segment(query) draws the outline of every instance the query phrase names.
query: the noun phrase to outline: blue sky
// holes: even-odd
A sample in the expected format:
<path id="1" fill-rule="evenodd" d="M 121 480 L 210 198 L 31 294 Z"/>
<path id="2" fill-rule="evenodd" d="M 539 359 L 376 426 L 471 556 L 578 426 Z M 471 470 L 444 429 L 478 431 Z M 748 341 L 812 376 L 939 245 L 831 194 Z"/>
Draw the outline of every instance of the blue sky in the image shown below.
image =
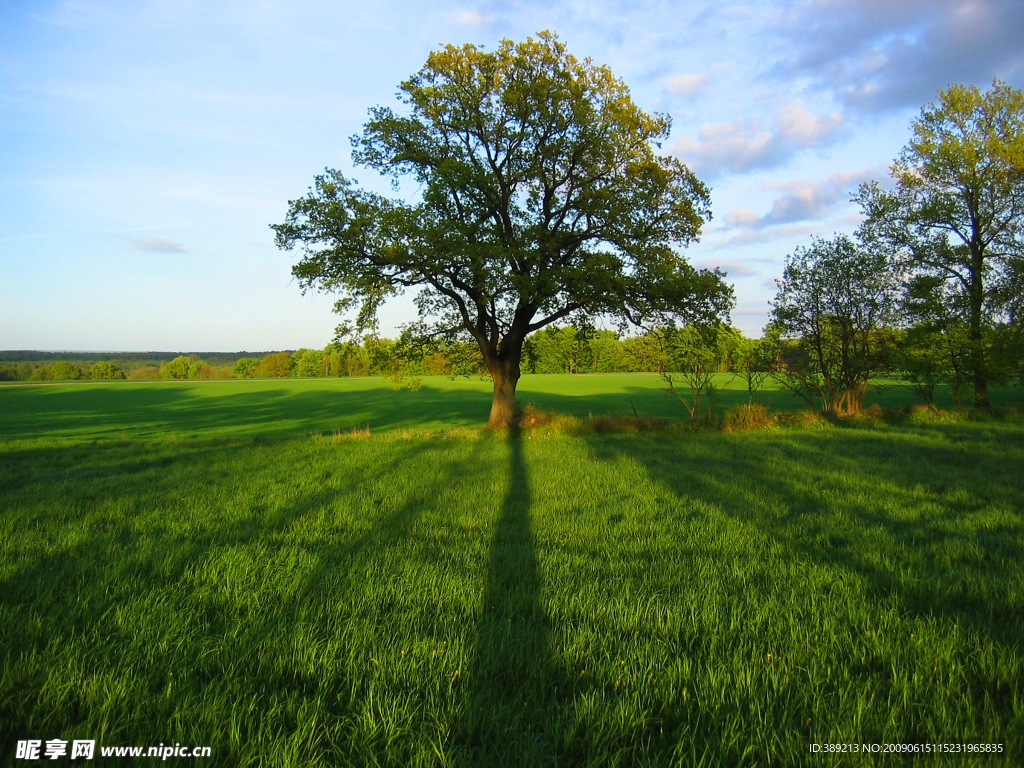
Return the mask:
<path id="1" fill-rule="evenodd" d="M 953 82 L 989 85 L 994 77 L 1024 86 L 1024 4 L 1018 0 L 804 0 L 742 4 L 587 0 L 530 2 L 255 2 L 168 0 L 125 2 L 16 2 L 0 1 L 0 349 L 237 351 L 323 346 L 337 323 L 330 296 L 302 295 L 289 272 L 298 256 L 276 250 L 268 224 L 283 221 L 288 200 L 302 195 L 323 167 L 334 167 L 385 194 L 388 184 L 350 163 L 348 137 L 360 131 L 369 106 L 394 103 L 395 86 L 421 67 L 429 51 L 447 43 L 493 45 L 502 38 L 520 40 L 545 28 L 557 32 L 572 53 L 609 65 L 644 110 L 671 113 L 675 126 L 666 149 L 684 159 L 712 188 L 713 219 L 686 257 L 701 266 L 721 265 L 737 289 L 734 325 L 758 335 L 786 255 L 813 236 L 855 229 L 858 211 L 848 198 L 859 182 L 885 176 L 921 106 Z M 399 301 L 381 315 L 384 334 L 414 317 L 410 301 Z"/>

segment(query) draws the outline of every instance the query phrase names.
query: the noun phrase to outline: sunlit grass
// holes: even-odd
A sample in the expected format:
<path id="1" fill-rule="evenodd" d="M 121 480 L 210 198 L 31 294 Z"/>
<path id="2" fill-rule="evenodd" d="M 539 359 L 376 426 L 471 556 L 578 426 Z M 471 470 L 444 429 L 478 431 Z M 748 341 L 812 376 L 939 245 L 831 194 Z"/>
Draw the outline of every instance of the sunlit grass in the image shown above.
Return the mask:
<path id="1" fill-rule="evenodd" d="M 496 436 L 423 418 L 387 430 L 361 418 L 311 430 L 320 417 L 243 399 L 253 390 L 240 389 L 241 405 L 224 393 L 219 412 L 199 394 L 105 413 L 99 404 L 80 422 L 69 406 L 67 439 L 39 413 L 0 448 L 0 763 L 11 762 L 16 739 L 85 738 L 107 745 L 174 743 L 210 745 L 219 765 L 807 765 L 810 743 L 1002 743 L 1005 756 L 980 765 L 1018 765 L 1024 752 L 1024 428 L 1019 417 L 964 423 L 784 429 L 758 433 L 524 433 Z M 971 765 L 962 758 L 930 759 L 927 765 Z M 195 405 L 197 424 L 174 411 Z"/>
<path id="2" fill-rule="evenodd" d="M 396 430 L 442 431 L 459 427 L 476 428 L 485 422 L 490 407 L 492 386 L 489 380 L 425 376 L 419 390 L 395 390 L 388 380 L 375 378 L 88 382 L 0 385 L 0 440 L 42 437 L 49 439 L 77 440 L 223 436 L 277 438 L 318 433 L 327 435 L 367 428 L 373 433 Z M 665 384 L 657 374 L 594 374 L 590 375 L 524 375 L 517 390 L 519 402 L 580 419 L 609 416 L 682 422 L 689 418 L 676 398 L 666 397 Z M 876 403 L 887 409 L 900 409 L 916 401 L 906 388 L 882 381 L 867 395 L 866 404 Z M 722 393 L 718 414 L 749 399 L 741 381 L 723 373 L 716 382 Z M 798 410 L 807 406 L 788 393 L 767 388 L 758 398 L 774 412 Z M 1015 387 L 992 390 L 995 405 L 1018 408 L 1024 405 L 1024 389 Z M 940 393 L 939 403 L 944 409 L 953 407 L 947 393 Z"/>

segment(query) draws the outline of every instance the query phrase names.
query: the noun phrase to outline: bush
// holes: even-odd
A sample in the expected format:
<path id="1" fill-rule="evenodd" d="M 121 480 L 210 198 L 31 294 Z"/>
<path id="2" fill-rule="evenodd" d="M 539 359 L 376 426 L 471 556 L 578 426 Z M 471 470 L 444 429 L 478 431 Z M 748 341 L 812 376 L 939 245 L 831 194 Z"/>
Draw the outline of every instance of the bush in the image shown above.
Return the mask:
<path id="1" fill-rule="evenodd" d="M 452 361 L 444 352 L 435 352 L 425 356 L 423 360 L 423 369 L 425 374 L 436 376 L 453 374 L 453 366 Z"/>
<path id="2" fill-rule="evenodd" d="M 776 415 L 773 419 L 774 423 L 780 426 L 802 429 L 827 429 L 833 425 L 822 411 L 805 409 L 792 413 L 783 413 Z"/>
<path id="3" fill-rule="evenodd" d="M 961 411 L 944 411 L 932 406 L 915 404 L 906 408 L 906 423 L 911 424 L 949 424 L 967 421 L 967 415 Z"/>
<path id="4" fill-rule="evenodd" d="M 135 380 L 141 380 L 160 379 L 159 369 L 155 366 L 141 366 L 130 371 L 127 378 Z"/>
<path id="5" fill-rule="evenodd" d="M 766 406 L 758 404 L 740 404 L 727 409 L 723 417 L 722 428 L 724 432 L 752 431 L 772 427 L 776 424 L 772 419 Z"/>

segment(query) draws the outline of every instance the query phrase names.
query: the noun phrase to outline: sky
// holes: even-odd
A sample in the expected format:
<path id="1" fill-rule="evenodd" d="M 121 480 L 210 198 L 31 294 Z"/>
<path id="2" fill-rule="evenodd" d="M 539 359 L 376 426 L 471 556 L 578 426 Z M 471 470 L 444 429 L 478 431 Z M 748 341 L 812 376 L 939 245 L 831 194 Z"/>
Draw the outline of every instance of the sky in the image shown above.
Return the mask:
<path id="1" fill-rule="evenodd" d="M 492 50 L 503 37 L 518 41 L 545 29 L 557 33 L 574 55 L 608 65 L 644 111 L 671 114 L 673 134 L 662 150 L 680 157 L 712 188 L 712 215 L 699 242 L 682 252 L 696 266 L 723 268 L 737 293 L 732 323 L 749 335 L 760 336 L 786 255 L 818 238 L 855 230 L 859 211 L 849 198 L 860 182 L 885 179 L 921 108 L 952 83 L 1024 85 L 1024 2 L 1017 0 L 802 0 L 751 3 L 578 0 L 443 2 L 398 0 L 257 2 L 180 0 L 90 1 L 0 0 L 0 349 L 119 351 L 251 351 L 325 346 L 339 321 L 330 295 L 303 294 L 290 272 L 299 255 L 276 249 L 269 225 L 284 221 L 289 200 L 302 196 L 323 168 L 336 168 L 370 189 L 392 195 L 386 180 L 351 164 L 350 143 L 374 105 L 396 106 L 396 86 L 421 68 L 429 52 L 449 43 L 475 43 Z M 415 315 L 408 297 L 384 308 L 380 331 L 388 336 Z"/>

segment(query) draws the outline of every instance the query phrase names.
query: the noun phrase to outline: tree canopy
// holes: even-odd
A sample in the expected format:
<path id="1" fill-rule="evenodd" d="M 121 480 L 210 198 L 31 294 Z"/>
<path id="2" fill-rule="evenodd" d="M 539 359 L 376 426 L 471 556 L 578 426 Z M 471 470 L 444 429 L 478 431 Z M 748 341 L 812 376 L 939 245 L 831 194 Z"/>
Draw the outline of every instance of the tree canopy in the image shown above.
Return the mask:
<path id="1" fill-rule="evenodd" d="M 333 169 L 317 177 L 307 196 L 291 202 L 285 222 L 274 227 L 279 248 L 302 246 L 303 258 L 292 270 L 303 288 L 339 293 L 338 311 L 356 311 L 357 329 L 372 328 L 381 303 L 404 289 L 416 289 L 421 335 L 470 336 L 479 346 L 496 388 L 490 422 L 494 427 L 511 424 L 524 340 L 528 334 L 567 317 L 584 325 L 589 317 L 606 316 L 636 323 L 715 322 L 727 316 L 733 296 L 719 271 L 694 269 L 678 251 L 695 240 L 710 214 L 708 188 L 678 159 L 654 152 L 669 135 L 670 118 L 646 114 L 632 102 L 628 88 L 605 67 L 572 57 L 554 34 L 543 33 L 520 44 L 505 40 L 491 53 L 476 45 L 448 46 L 431 54 L 422 69 L 398 87 L 402 111 L 375 106 L 361 136 L 352 137 L 354 162 L 398 181 L 410 178 L 421 190 L 412 200 L 390 199 L 362 188 Z"/>
<path id="2" fill-rule="evenodd" d="M 997 320 L 1014 318 L 1013 301 L 1024 270 L 1024 93 L 998 81 L 984 93 L 974 86 L 955 85 L 940 93 L 937 103 L 926 105 L 912 126 L 913 137 L 891 168 L 897 187 L 891 192 L 883 191 L 876 182 L 862 187 L 857 197 L 867 217 L 861 233 L 902 254 L 913 271 L 911 306 L 929 307 L 930 319 L 943 318 L 942 325 L 966 323 L 968 334 L 968 364 L 974 384 L 976 406 L 989 407 L 990 348 L 985 331 Z"/>
<path id="3" fill-rule="evenodd" d="M 882 364 L 884 348 L 881 332 L 894 317 L 896 308 L 897 279 L 885 254 L 865 247 L 841 233 L 828 240 L 815 240 L 810 248 L 800 248 L 787 257 L 782 280 L 778 281 L 778 292 L 772 303 L 772 330 L 797 341 L 792 355 L 782 354 L 786 367 L 778 374 L 786 386 L 812 403 L 820 402 L 822 409 L 835 414 L 857 413 L 861 408 L 869 377 Z"/>

